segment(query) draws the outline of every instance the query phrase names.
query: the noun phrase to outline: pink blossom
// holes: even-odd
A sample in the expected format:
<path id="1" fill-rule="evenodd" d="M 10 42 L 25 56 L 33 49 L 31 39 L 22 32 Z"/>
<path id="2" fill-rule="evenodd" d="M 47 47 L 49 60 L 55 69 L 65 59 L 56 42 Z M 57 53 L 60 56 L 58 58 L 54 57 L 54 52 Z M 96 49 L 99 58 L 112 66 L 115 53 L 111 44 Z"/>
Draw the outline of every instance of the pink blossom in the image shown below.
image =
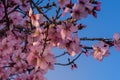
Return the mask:
<path id="1" fill-rule="evenodd" d="M 104 57 L 108 56 L 110 54 L 109 51 L 109 45 L 103 42 L 99 42 L 98 44 L 93 45 L 93 50 L 94 50 L 93 54 L 94 58 L 100 61 L 102 61 Z"/>
<path id="2" fill-rule="evenodd" d="M 101 10 L 101 2 L 97 2 L 96 10 L 99 11 Z"/>
<path id="3" fill-rule="evenodd" d="M 30 72 L 30 76 L 29 74 L 27 79 L 30 80 L 47 80 L 44 76 L 44 74 L 41 69 L 41 71 L 37 71 L 33 70 Z"/>
<path id="4" fill-rule="evenodd" d="M 12 60 L 17 63 L 22 61 L 22 60 L 26 59 L 26 54 L 24 52 L 23 54 L 20 48 L 19 50 L 15 50 L 13 56 L 12 55 Z"/>
<path id="5" fill-rule="evenodd" d="M 89 14 L 92 12 L 94 7 L 92 3 L 91 4 L 89 0 L 78 0 L 79 4 L 74 4 L 74 5 L 72 9 L 73 13 L 72 11 L 71 15 L 73 18 L 78 19 L 86 18 L 88 15 Z"/>
<path id="6" fill-rule="evenodd" d="M 80 45 L 80 41 L 77 34 L 75 34 L 75 35 L 72 39 L 71 41 L 67 41 L 66 43 L 66 47 L 67 51 L 71 56 L 75 56 L 76 53 L 79 54 L 82 52 L 82 47 Z"/>
<path id="7" fill-rule="evenodd" d="M 17 4 L 21 3 L 21 1 L 19 0 L 11 0 L 11 2 L 13 2 Z"/>
<path id="8" fill-rule="evenodd" d="M 1 68 L 0 69 L 0 79 L 3 80 L 7 80 L 10 75 L 8 71 Z"/>
<path id="9" fill-rule="evenodd" d="M 15 77 L 15 80 L 48 80 L 44 77 L 44 73 L 41 72 L 43 71 L 37 71 L 34 70 L 30 71 L 29 75 L 28 73 L 24 73 L 20 74 Z"/>
<path id="10" fill-rule="evenodd" d="M 57 36 L 60 35 L 60 30 L 54 28 L 50 28 L 49 30 L 49 34 L 48 37 L 50 40 L 50 44 L 55 47 L 59 46 L 59 44 L 60 44 L 62 40 L 61 36 Z"/>
<path id="11" fill-rule="evenodd" d="M 67 12 L 70 12 L 70 8 L 66 7 L 63 12 L 62 14 L 63 18 L 65 16 Z"/>
<path id="12" fill-rule="evenodd" d="M 43 76 L 44 75 L 40 73 L 42 72 L 38 72 L 34 75 L 33 80 L 45 80 L 47 79 Z"/>
<path id="13" fill-rule="evenodd" d="M 92 11 L 94 7 L 93 4 L 92 4 L 88 2 L 88 3 L 85 4 L 85 8 L 90 9 L 88 10 Z"/>
<path id="14" fill-rule="evenodd" d="M 32 24 L 33 26 L 38 27 L 39 27 L 40 23 L 39 25 L 40 14 L 33 14 L 33 12 L 32 8 L 30 8 L 29 13 L 30 19 L 31 17 Z"/>
<path id="15" fill-rule="evenodd" d="M 14 25 L 21 25 L 22 23 L 23 18 L 21 13 L 19 12 L 14 12 L 10 15 L 10 19 L 11 18 Z"/>
<path id="16" fill-rule="evenodd" d="M 9 39 L 12 40 L 10 38 L 8 37 L 9 38 L 4 38 L 1 43 L 3 53 L 6 54 L 11 54 L 13 49 L 13 46 L 12 41 L 9 41 Z"/>
<path id="17" fill-rule="evenodd" d="M 28 2 L 28 0 L 22 0 L 20 4 L 20 8 L 25 11 L 28 12 L 30 8 L 30 6 Z"/>
<path id="18" fill-rule="evenodd" d="M 40 37 L 43 38 L 41 37 L 42 35 L 41 36 L 42 32 L 41 28 L 37 27 L 35 30 L 35 33 L 31 36 L 35 37 L 39 37 L 38 36 Z"/>
<path id="19" fill-rule="evenodd" d="M 39 68 L 46 71 L 47 70 L 50 68 L 51 69 L 53 69 L 53 66 L 51 68 L 51 64 L 52 65 L 54 65 L 55 61 L 53 53 L 49 53 L 51 52 L 51 46 L 50 48 L 46 48 L 46 49 L 41 57 L 41 54 L 40 56 L 41 51 L 39 51 L 43 48 L 40 49 L 39 47 L 35 47 L 37 48 L 34 48 L 32 52 L 31 52 L 29 56 L 28 54 L 27 60 L 30 65 L 35 65 L 35 69 L 37 70 Z"/>
<path id="20" fill-rule="evenodd" d="M 4 66 L 8 65 L 8 64 L 10 57 L 8 55 L 4 54 L 2 54 L 1 50 L 0 53 L 0 67 L 4 67 Z"/>
<path id="21" fill-rule="evenodd" d="M 27 58 L 27 60 L 30 66 L 31 65 L 36 65 L 37 57 L 39 54 L 39 50 L 40 48 L 36 46 L 37 47 L 33 47 L 33 46 L 29 49 L 31 49 L 30 53 Z"/>
<path id="22" fill-rule="evenodd" d="M 25 70 L 26 72 L 27 66 L 26 62 L 21 60 L 21 62 L 14 63 L 16 64 L 13 66 L 15 71 L 17 71 L 17 73 L 23 73 Z"/>
<path id="23" fill-rule="evenodd" d="M 83 6 L 79 4 L 74 4 L 74 7 L 73 5 L 71 16 L 76 19 L 82 19 L 83 17 L 87 17 L 88 14 L 85 10 L 84 6 Z"/>
<path id="24" fill-rule="evenodd" d="M 89 2 L 91 0 L 78 0 L 79 3 L 83 3 L 84 4 Z"/>
<path id="25" fill-rule="evenodd" d="M 52 68 L 51 67 L 51 65 L 55 65 L 54 64 L 55 62 L 54 55 L 50 53 L 46 54 L 48 55 L 43 55 L 38 58 L 37 59 L 36 70 L 39 66 L 40 68 L 40 69 L 44 70 L 48 70 L 48 68 L 51 68 L 52 70 L 53 68 L 53 66 L 52 67 Z"/>
<path id="26" fill-rule="evenodd" d="M 61 36 L 63 40 L 67 39 L 71 40 L 72 38 L 72 33 L 77 31 L 78 29 L 78 27 L 73 25 L 72 23 L 68 22 L 66 23 L 61 24 L 63 25 L 59 25 L 59 27 L 61 30 Z"/>
<path id="27" fill-rule="evenodd" d="M 14 80 L 30 80 L 26 77 L 28 77 L 28 74 L 22 73 L 21 75 L 17 76 L 16 76 Z"/>
<path id="28" fill-rule="evenodd" d="M 11 0 L 7 3 L 10 4 L 11 3 L 16 5 L 17 4 L 21 2 L 20 0 Z"/>
<path id="29" fill-rule="evenodd" d="M 114 37 L 114 46 L 116 50 L 120 50 L 120 34 L 119 33 L 115 33 L 113 37 Z"/>
<path id="30" fill-rule="evenodd" d="M 58 0 L 58 2 L 61 8 L 63 8 L 65 5 L 69 3 L 69 0 Z"/>

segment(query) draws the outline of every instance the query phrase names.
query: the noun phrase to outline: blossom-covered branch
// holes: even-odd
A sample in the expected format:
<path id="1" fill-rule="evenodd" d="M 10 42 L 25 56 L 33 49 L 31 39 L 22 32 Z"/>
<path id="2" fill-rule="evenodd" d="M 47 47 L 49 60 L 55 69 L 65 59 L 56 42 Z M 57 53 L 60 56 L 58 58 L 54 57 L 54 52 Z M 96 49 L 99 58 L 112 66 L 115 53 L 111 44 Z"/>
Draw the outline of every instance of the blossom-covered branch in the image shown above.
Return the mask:
<path id="1" fill-rule="evenodd" d="M 71 69 L 77 68 L 77 64 L 75 64 L 75 61 L 79 59 L 83 52 L 86 56 L 92 55 L 97 60 L 101 61 L 106 57 L 110 55 L 110 48 L 114 46 L 116 50 L 120 50 L 120 35 L 119 33 L 115 33 L 112 40 L 112 38 L 90 38 L 87 36 L 83 37 L 83 38 L 78 36 L 78 32 L 88 27 L 84 24 L 79 22 L 84 18 L 86 18 L 90 15 L 91 15 L 96 18 L 97 16 L 97 12 L 101 10 L 101 2 L 94 0 L 59 0 L 54 2 L 53 0 L 0 0 L 0 80 L 47 80 L 44 76 L 50 68 L 52 70 L 54 69 L 54 65 L 59 65 L 66 66 L 71 65 Z M 68 58 L 68 62 L 64 63 L 58 62 L 57 59 L 62 57 L 63 55 L 67 60 Z M 92 41 L 92 42 L 96 41 L 99 43 L 94 43 L 93 45 L 83 44 L 83 41 L 88 41 L 88 42 Z M 54 52 L 52 51 L 57 48 L 64 51 L 64 53 L 60 54 Z M 68 54 L 67 56 L 66 58 L 66 54 Z"/>

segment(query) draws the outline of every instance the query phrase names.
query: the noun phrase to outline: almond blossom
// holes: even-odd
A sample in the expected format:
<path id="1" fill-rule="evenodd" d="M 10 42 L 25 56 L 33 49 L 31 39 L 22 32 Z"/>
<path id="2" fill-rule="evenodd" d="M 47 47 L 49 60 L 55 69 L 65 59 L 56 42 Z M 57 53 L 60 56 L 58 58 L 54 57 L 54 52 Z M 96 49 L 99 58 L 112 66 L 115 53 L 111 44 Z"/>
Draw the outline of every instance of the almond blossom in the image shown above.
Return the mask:
<path id="1" fill-rule="evenodd" d="M 61 8 L 62 8 L 67 4 L 69 3 L 69 0 L 58 0 L 58 4 L 59 3 Z"/>
<path id="2" fill-rule="evenodd" d="M 62 14 L 63 18 L 65 16 L 68 11 L 69 13 L 71 9 L 67 7 L 66 7 L 63 12 Z"/>
<path id="3" fill-rule="evenodd" d="M 82 51 L 82 47 L 80 45 L 80 41 L 78 37 L 77 38 L 77 34 L 75 34 L 75 35 L 72 39 L 71 41 L 66 41 L 66 47 L 67 51 L 71 56 L 75 56 L 75 54 L 80 54 Z"/>
<path id="4" fill-rule="evenodd" d="M 116 50 L 120 50 L 120 34 L 119 33 L 115 33 L 113 37 L 114 39 L 114 46 Z"/>
<path id="5" fill-rule="evenodd" d="M 53 66 L 55 62 L 54 55 L 50 53 L 46 54 L 48 55 L 39 56 L 41 57 L 37 58 L 37 64 L 36 68 L 41 67 L 39 68 L 43 70 L 54 69 L 54 66 Z"/>
<path id="6" fill-rule="evenodd" d="M 109 51 L 109 45 L 103 42 L 99 42 L 98 44 L 93 45 L 93 50 L 94 50 L 93 54 L 94 58 L 100 61 L 102 61 L 104 57 L 108 56 L 110 54 Z"/>
<path id="7" fill-rule="evenodd" d="M 11 40 L 11 37 L 6 37 L 8 38 L 4 38 L 1 43 L 1 47 L 0 47 L 3 52 L 1 53 L 6 54 L 11 54 L 13 49 L 14 41 L 8 41 Z"/>
<path id="8" fill-rule="evenodd" d="M 61 45 L 62 43 L 61 44 L 62 39 L 61 36 L 57 36 L 60 35 L 60 30 L 59 29 L 55 29 L 54 27 L 52 28 L 50 28 L 48 33 L 49 33 L 48 37 L 50 40 L 50 44 L 54 47 L 58 47 L 60 43 Z"/>
<path id="9" fill-rule="evenodd" d="M 102 10 L 101 9 L 101 2 L 97 2 L 97 6 L 94 8 L 98 11 Z"/>
<path id="10" fill-rule="evenodd" d="M 19 12 L 15 12 L 10 15 L 10 19 L 12 20 L 12 24 L 16 25 L 20 25 L 23 24 L 23 19 L 22 21 L 23 17 L 22 14 Z"/>
<path id="11" fill-rule="evenodd" d="M 0 67 L 0 79 L 3 80 L 7 80 L 9 76 L 9 75 L 8 71 L 3 69 Z"/>
<path id="12" fill-rule="evenodd" d="M 34 70 L 33 69 L 30 73 L 30 74 L 23 73 L 17 76 L 16 76 L 15 80 L 47 80 L 44 76 L 44 74 L 43 73 L 39 71 L 37 72 Z"/>
<path id="13" fill-rule="evenodd" d="M 41 54 L 40 56 L 40 47 L 37 47 L 33 49 L 32 50 L 30 54 L 29 56 L 28 54 L 27 60 L 30 65 L 35 65 L 36 70 L 40 68 L 41 69 L 47 71 L 49 69 L 53 69 L 54 68 L 53 64 L 54 66 L 55 61 L 53 53 L 51 53 L 49 49 L 51 48 L 47 48 L 42 56 Z"/>
<path id="14" fill-rule="evenodd" d="M 87 17 L 89 13 L 91 13 L 94 7 L 93 6 L 89 1 L 90 0 L 78 0 L 79 4 L 74 4 L 74 7 L 73 5 L 71 16 L 74 18 L 80 20 L 78 19 L 86 18 Z"/>
<path id="15" fill-rule="evenodd" d="M 61 24 L 63 25 L 58 25 L 59 29 L 60 27 L 61 32 L 60 32 L 63 40 L 67 39 L 71 40 L 72 38 L 72 34 L 73 32 L 77 32 L 78 28 L 76 24 L 75 27 L 72 23 L 68 22 L 66 23 Z"/>
<path id="16" fill-rule="evenodd" d="M 21 9 L 27 12 L 29 11 L 30 7 L 29 2 L 28 4 L 28 0 L 22 0 L 21 3 L 19 3 Z"/>
<path id="17" fill-rule="evenodd" d="M 46 73 L 42 72 L 42 70 L 37 72 L 34 70 L 32 70 L 28 76 L 27 79 L 30 80 L 47 80 L 44 76 L 44 75 Z"/>
<path id="18" fill-rule="evenodd" d="M 31 19 L 31 21 L 33 26 L 38 27 L 40 26 L 39 22 L 40 16 L 40 14 L 33 14 L 33 11 L 31 7 L 29 11 L 29 15 Z"/>
<path id="19" fill-rule="evenodd" d="M 76 19 L 82 19 L 83 17 L 87 17 L 88 13 L 86 12 L 84 7 L 82 5 L 78 4 L 74 4 L 74 7 L 73 5 L 71 16 Z"/>

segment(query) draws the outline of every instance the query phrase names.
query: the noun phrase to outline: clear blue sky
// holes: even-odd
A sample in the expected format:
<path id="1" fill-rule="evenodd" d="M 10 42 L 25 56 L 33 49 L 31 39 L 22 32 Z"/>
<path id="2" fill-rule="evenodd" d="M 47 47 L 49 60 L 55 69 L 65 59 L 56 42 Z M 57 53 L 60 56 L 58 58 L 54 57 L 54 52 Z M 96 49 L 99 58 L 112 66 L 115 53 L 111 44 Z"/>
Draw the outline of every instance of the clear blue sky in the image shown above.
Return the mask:
<path id="1" fill-rule="evenodd" d="M 46 76 L 48 79 L 49 80 L 120 80 L 120 51 L 115 51 L 114 47 L 112 47 L 110 51 L 111 53 L 111 55 L 103 60 L 104 61 L 100 62 L 96 60 L 91 56 L 87 57 L 84 55 L 81 56 L 79 60 L 76 61 L 76 62 L 78 65 L 78 69 L 72 70 L 71 71 L 70 66 L 62 67 L 64 66 L 55 66 L 55 70 L 51 71 L 51 69 Z M 112 38 L 114 33 L 116 32 L 120 32 L 120 0 L 101 0 L 102 4 L 101 12 L 98 13 L 98 18 L 96 19 L 90 16 L 88 16 L 90 17 L 81 21 L 89 26 L 87 28 L 79 33 L 80 36 L 93 37 L 103 37 Z M 59 53 L 59 51 L 54 51 L 57 53 Z M 65 59 L 63 58 L 62 60 L 64 61 Z"/>

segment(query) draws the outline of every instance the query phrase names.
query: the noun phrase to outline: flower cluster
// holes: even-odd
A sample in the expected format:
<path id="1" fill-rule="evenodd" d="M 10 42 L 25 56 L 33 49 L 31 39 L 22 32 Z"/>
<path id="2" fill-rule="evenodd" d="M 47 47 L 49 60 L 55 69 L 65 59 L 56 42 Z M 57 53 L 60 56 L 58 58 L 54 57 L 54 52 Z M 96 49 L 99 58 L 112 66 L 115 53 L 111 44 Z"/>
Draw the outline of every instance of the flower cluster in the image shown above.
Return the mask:
<path id="1" fill-rule="evenodd" d="M 63 1 L 65 0 L 59 0 L 60 3 L 61 1 L 60 6 L 66 5 L 64 6 L 66 6 L 63 12 L 63 16 L 65 16 L 67 12 L 70 12 L 71 13 L 71 17 L 75 19 L 79 20 L 83 18 L 85 18 L 90 14 L 94 16 L 95 17 L 97 17 L 96 11 L 100 11 L 101 2 L 97 2 L 95 1 L 94 3 L 94 0 L 93 1 L 91 0 L 78 0 L 78 3 L 75 3 L 75 4 L 70 1 L 65 1 L 67 0 Z"/>
<path id="2" fill-rule="evenodd" d="M 102 61 L 104 57 L 108 56 L 110 54 L 109 51 L 109 45 L 103 42 L 101 42 L 95 45 L 93 45 L 93 51 L 94 49 L 93 55 L 95 59 Z"/>
<path id="3" fill-rule="evenodd" d="M 120 50 L 120 34 L 119 33 L 115 33 L 113 37 L 114 37 L 114 47 L 117 49 L 115 50 Z"/>

